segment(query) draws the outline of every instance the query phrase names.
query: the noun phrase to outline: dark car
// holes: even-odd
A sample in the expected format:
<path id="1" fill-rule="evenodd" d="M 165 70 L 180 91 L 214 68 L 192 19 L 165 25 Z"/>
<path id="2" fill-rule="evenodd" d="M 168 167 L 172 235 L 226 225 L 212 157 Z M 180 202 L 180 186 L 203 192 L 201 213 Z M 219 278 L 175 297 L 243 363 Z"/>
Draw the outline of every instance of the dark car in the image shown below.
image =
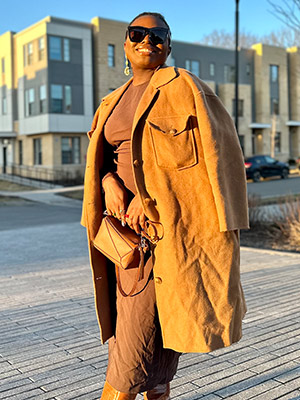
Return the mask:
<path id="1" fill-rule="evenodd" d="M 289 174 L 289 168 L 288 164 L 278 161 L 271 157 L 267 155 L 260 155 L 258 156 L 254 156 L 250 157 L 245 160 L 245 164 L 247 179 L 251 179 L 255 182 L 259 181 L 261 177 L 266 178 L 266 177 L 279 176 L 283 179 L 288 178 Z"/>

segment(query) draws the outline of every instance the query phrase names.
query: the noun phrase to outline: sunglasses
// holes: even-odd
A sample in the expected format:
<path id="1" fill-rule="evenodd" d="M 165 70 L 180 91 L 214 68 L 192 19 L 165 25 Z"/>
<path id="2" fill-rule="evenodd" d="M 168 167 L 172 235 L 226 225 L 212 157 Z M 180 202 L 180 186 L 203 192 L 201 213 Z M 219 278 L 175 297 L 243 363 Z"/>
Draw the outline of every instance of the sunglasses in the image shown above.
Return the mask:
<path id="1" fill-rule="evenodd" d="M 142 41 L 148 34 L 152 43 L 155 45 L 164 43 L 169 35 L 169 30 L 166 28 L 155 27 L 153 28 L 147 28 L 140 26 L 128 26 L 126 34 L 129 37 L 130 41 L 138 43 L 142 42 Z"/>

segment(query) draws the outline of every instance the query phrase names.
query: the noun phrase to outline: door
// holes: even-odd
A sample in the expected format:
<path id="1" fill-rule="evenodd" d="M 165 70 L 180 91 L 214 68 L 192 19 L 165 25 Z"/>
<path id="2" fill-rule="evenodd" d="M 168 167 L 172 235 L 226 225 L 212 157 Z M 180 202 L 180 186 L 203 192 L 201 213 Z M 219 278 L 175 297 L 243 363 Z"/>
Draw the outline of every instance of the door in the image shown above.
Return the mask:
<path id="1" fill-rule="evenodd" d="M 3 147 L 3 173 L 6 173 L 7 161 L 7 147 Z"/>

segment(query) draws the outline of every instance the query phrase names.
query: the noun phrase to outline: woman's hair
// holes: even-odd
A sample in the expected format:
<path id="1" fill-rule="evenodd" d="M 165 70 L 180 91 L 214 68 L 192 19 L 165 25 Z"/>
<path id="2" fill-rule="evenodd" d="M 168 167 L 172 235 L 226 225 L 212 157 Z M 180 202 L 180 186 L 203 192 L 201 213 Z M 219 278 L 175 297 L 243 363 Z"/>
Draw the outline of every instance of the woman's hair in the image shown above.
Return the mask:
<path id="1" fill-rule="evenodd" d="M 159 19 L 165 24 L 169 31 L 169 37 L 171 37 L 171 32 L 170 28 L 163 15 L 159 13 L 153 12 L 143 12 L 136 16 L 129 24 L 129 26 L 137 19 L 144 16 L 152 16 Z"/>

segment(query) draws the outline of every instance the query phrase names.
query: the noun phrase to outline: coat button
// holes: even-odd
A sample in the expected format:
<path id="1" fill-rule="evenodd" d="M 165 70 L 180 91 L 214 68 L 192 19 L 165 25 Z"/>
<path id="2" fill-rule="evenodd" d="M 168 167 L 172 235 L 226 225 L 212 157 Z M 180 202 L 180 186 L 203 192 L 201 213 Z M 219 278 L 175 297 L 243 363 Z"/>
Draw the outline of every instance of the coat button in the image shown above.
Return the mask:
<path id="1" fill-rule="evenodd" d="M 155 283 L 160 284 L 162 283 L 162 279 L 159 277 L 155 277 L 154 281 L 155 279 Z"/>
<path id="2" fill-rule="evenodd" d="M 139 160 L 135 159 L 133 162 L 134 167 L 139 167 L 140 165 L 140 164 Z"/>
<path id="3" fill-rule="evenodd" d="M 177 129 L 172 129 L 168 132 L 171 134 L 176 134 L 177 133 Z"/>

